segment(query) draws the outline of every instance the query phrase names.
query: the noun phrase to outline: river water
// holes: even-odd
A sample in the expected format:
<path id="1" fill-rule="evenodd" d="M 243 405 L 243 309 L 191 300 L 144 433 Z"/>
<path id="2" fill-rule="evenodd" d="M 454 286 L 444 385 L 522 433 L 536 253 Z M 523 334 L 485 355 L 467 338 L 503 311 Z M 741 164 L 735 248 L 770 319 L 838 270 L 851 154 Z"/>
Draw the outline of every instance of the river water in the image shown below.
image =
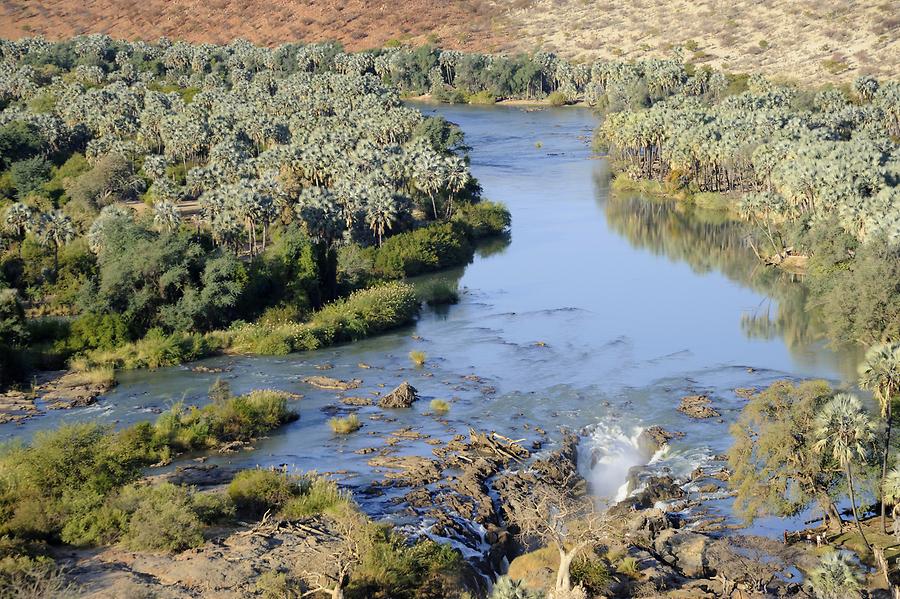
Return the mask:
<path id="1" fill-rule="evenodd" d="M 504 202 L 512 212 L 512 239 L 483 246 L 469 266 L 432 277 L 458 281 L 463 291 L 459 305 L 425 310 L 416 325 L 358 343 L 282 357 L 223 357 L 203 361 L 206 366 L 228 368 L 222 375 L 192 372 L 188 367 L 120 373 L 120 385 L 93 407 L 38 416 L 21 425 L 0 426 L 2 437 L 29 437 L 35 430 L 85 418 L 122 425 L 150 418 L 173 403 L 203 404 L 208 386 L 220 375 L 239 393 L 267 386 L 305 394 L 298 406 L 302 418 L 256 444 L 256 450 L 209 460 L 240 466 L 288 464 L 300 469 L 339 472 L 347 485 L 361 486 L 380 477 L 355 450 L 381 446 L 391 433 L 408 426 L 442 440 L 475 427 L 530 441 L 540 438 L 533 427 L 540 426 L 556 439 L 559 427 L 597 426 L 584 448 L 600 457 L 596 468 L 588 474 L 597 495 L 615 496 L 629 467 L 647 459 L 636 450 L 635 437 L 642 427 L 657 424 L 686 435 L 654 458 L 655 466 L 683 474 L 729 447 L 728 425 L 746 402 L 735 394 L 735 388 L 760 387 L 784 377 L 822 377 L 838 382 L 851 378 L 860 356 L 854 351 L 829 349 L 819 338 L 815 315 L 804 313 L 804 286 L 784 274 L 760 267 L 745 243 L 740 227 L 717 214 L 691 213 L 671 203 L 609 192 L 608 162 L 590 155 L 590 138 L 597 121 L 588 110 L 572 108 L 529 111 L 511 107 L 421 107 L 461 125 L 471 149 L 472 169 L 489 199 Z M 384 412 L 375 406 L 358 410 L 365 426 L 357 434 L 335 438 L 326 422 L 336 412 L 350 409 L 337 402 L 338 393 L 314 389 L 300 379 L 317 374 L 365 381 L 352 395 L 383 393 L 406 379 L 418 389 L 424 400 L 381 421 L 368 418 Z M 675 410 L 682 395 L 708 393 L 723 419 L 693 420 Z M 427 414 L 432 397 L 451 402 L 446 424 Z M 421 440 L 398 443 L 398 453 L 430 455 L 432 446 Z M 415 369 L 407 356 L 414 349 L 428 355 L 426 367 Z M 365 501 L 372 513 L 390 509 L 384 498 Z M 762 521 L 757 528 L 781 532 L 777 521 Z"/>

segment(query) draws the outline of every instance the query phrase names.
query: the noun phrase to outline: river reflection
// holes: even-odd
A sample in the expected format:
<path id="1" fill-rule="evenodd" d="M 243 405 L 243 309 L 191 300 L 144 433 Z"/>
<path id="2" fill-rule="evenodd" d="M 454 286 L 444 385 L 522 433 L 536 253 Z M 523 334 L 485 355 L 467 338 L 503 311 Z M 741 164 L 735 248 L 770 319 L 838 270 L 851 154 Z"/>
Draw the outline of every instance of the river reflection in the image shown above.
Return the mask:
<path id="1" fill-rule="evenodd" d="M 699 209 L 672 201 L 626 192 L 614 192 L 601 195 L 609 228 L 625 238 L 635 247 L 687 264 L 697 273 L 717 272 L 765 296 L 758 306 L 742 311 L 740 318 L 741 328 L 749 339 L 782 340 L 796 358 L 811 365 L 822 358 L 821 350 L 825 344 L 826 334 L 821 315 L 807 306 L 808 291 L 801 276 L 761 264 L 747 242 L 748 230 L 746 225 L 731 218 L 721 211 Z M 844 381 L 852 381 L 856 375 L 856 366 L 862 358 L 863 350 L 857 346 L 828 344 L 833 350 L 833 367 Z"/>

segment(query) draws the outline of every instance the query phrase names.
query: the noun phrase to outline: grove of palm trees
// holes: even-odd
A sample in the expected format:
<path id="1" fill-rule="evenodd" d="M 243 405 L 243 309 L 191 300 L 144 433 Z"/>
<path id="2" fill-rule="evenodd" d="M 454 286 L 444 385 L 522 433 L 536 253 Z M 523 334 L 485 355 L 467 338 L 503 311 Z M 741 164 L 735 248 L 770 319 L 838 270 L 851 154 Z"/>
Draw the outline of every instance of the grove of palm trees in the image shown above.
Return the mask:
<path id="1" fill-rule="evenodd" d="M 894 423 L 900 376 L 900 82 L 861 76 L 851 85 L 808 87 L 703 67 L 682 57 L 577 62 L 549 53 L 485 54 L 399 44 L 351 54 L 335 43 L 277 45 L 123 41 L 94 33 L 56 42 L 29 36 L 0 45 L 0 597 L 255 597 L 280 598 L 896 597 L 900 591 L 900 467 Z"/>

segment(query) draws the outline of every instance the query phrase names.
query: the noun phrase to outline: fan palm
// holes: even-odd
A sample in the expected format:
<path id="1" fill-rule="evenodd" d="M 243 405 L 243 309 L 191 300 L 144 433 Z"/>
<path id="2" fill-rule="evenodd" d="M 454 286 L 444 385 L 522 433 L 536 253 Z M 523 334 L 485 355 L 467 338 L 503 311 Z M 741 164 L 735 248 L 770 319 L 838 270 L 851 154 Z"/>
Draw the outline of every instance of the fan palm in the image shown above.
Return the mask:
<path id="1" fill-rule="evenodd" d="M 75 234 L 75 229 L 70 219 L 60 210 L 54 210 L 41 216 L 38 232 L 39 239 L 43 245 L 52 245 L 54 252 L 54 277 L 58 270 L 58 257 L 59 247 L 66 244 L 74 238 Z"/>
<path id="2" fill-rule="evenodd" d="M 24 203 L 18 202 L 9 207 L 5 213 L 4 222 L 4 227 L 9 233 L 13 234 L 16 239 L 21 241 L 24 237 L 25 233 L 33 227 L 35 222 L 35 211 Z M 19 246 L 19 255 L 21 258 L 21 243 Z"/>
<path id="3" fill-rule="evenodd" d="M 883 443 L 881 484 L 882 492 L 881 521 L 883 531 L 887 533 L 886 514 L 886 508 L 884 499 L 885 491 L 884 487 L 888 472 L 892 426 L 892 404 L 893 398 L 900 390 L 900 344 L 883 344 L 872 347 L 867 351 L 864 362 L 859 367 L 859 384 L 861 388 L 872 391 L 880 405 L 880 414 L 885 423 L 885 430 Z"/>
<path id="4" fill-rule="evenodd" d="M 154 223 L 163 230 L 168 233 L 172 233 L 178 229 L 182 220 L 179 211 L 173 202 L 166 200 L 162 200 L 154 203 Z"/>
<path id="5" fill-rule="evenodd" d="M 813 447 L 817 451 L 830 452 L 846 472 L 849 494 L 854 518 L 859 532 L 867 548 L 872 549 L 862 529 L 857 509 L 853 471 L 854 463 L 865 463 L 869 460 L 875 439 L 875 425 L 857 397 L 842 392 L 828 402 L 817 419 L 817 440 Z"/>

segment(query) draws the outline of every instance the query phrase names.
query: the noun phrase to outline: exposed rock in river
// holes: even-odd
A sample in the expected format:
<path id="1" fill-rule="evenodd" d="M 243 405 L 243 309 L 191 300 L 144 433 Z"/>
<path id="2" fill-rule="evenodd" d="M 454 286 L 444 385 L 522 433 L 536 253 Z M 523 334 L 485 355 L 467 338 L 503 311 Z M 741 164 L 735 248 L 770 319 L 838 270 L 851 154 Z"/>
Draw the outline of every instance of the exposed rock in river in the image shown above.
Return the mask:
<path id="1" fill-rule="evenodd" d="M 409 408 L 413 403 L 419 399 L 417 391 L 412 385 L 405 381 L 389 393 L 379 399 L 378 405 L 383 408 L 393 409 L 396 408 Z"/>
<path id="2" fill-rule="evenodd" d="M 11 422 L 17 422 L 28 418 L 38 413 L 35 405 L 33 396 L 22 392 L 10 391 L 0 395 L 0 424 Z"/>
<path id="3" fill-rule="evenodd" d="M 677 410 L 693 418 L 703 419 L 721 416 L 719 412 L 710 406 L 711 401 L 707 395 L 692 395 L 683 397 Z"/>
<path id="4" fill-rule="evenodd" d="M 650 457 L 669 442 L 672 438 L 682 438 L 685 433 L 677 432 L 671 432 L 659 426 L 654 425 L 642 431 L 638 437 L 637 443 L 642 452 L 649 457 Z"/>
<path id="5" fill-rule="evenodd" d="M 363 381 L 359 379 L 354 379 L 346 381 L 325 376 L 317 375 L 304 378 L 303 382 L 314 386 L 321 389 L 332 390 L 337 390 L 344 391 L 358 388 L 362 385 Z"/>

